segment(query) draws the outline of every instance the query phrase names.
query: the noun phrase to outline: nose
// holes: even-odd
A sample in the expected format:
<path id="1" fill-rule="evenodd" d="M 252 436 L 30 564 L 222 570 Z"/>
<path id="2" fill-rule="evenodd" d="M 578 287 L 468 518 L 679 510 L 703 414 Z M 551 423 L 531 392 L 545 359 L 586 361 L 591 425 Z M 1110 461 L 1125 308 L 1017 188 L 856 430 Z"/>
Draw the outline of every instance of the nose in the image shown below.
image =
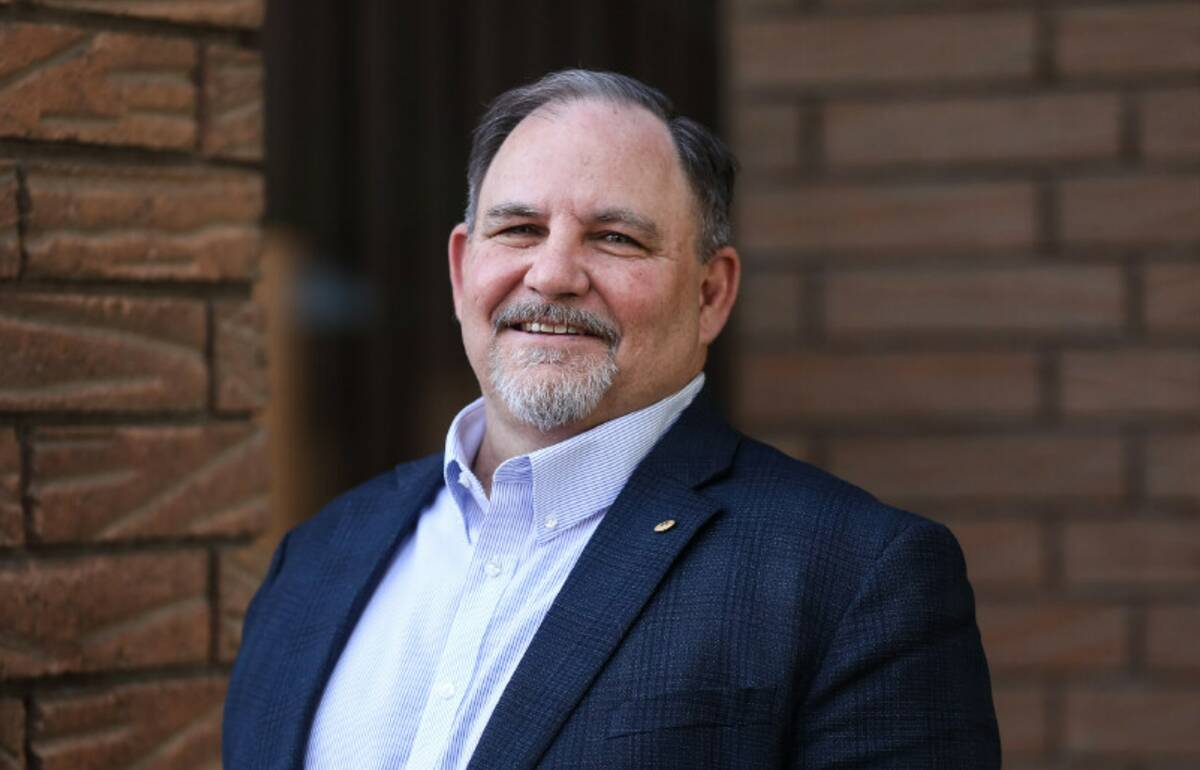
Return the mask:
<path id="1" fill-rule="evenodd" d="M 583 256 L 577 244 L 572 239 L 565 237 L 549 238 L 532 254 L 532 261 L 524 277 L 524 286 L 545 297 L 582 296 L 590 289 L 590 279 L 583 263 Z"/>

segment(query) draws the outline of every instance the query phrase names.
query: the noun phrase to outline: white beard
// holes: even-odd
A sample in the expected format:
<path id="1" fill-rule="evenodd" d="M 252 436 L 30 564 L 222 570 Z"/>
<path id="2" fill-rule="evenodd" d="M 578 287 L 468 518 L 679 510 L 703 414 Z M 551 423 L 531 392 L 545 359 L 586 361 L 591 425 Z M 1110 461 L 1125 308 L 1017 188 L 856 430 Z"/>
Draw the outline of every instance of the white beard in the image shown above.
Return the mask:
<path id="1" fill-rule="evenodd" d="M 544 432 L 584 419 L 593 412 L 611 385 L 618 370 L 611 348 L 601 357 L 591 354 L 579 354 L 555 348 L 532 346 L 524 346 L 512 351 L 502 351 L 494 339 L 488 353 L 489 376 L 493 388 L 516 419 Z"/>

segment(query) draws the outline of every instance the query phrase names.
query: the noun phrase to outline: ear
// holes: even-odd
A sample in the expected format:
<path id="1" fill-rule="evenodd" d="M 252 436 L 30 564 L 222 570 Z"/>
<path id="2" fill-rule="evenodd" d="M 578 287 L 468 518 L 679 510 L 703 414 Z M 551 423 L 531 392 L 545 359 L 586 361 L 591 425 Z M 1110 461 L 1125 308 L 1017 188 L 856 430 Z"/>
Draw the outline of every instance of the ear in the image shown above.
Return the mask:
<path id="1" fill-rule="evenodd" d="M 726 246 L 716 252 L 701 268 L 699 333 L 701 344 L 710 345 L 720 333 L 728 319 L 736 298 L 740 277 L 740 258 L 736 250 L 731 246 Z"/>
<path id="2" fill-rule="evenodd" d="M 448 243 L 448 257 L 455 316 L 461 323 L 461 313 L 463 290 L 463 274 L 469 236 L 469 232 L 465 223 L 460 223 L 451 230 Z"/>

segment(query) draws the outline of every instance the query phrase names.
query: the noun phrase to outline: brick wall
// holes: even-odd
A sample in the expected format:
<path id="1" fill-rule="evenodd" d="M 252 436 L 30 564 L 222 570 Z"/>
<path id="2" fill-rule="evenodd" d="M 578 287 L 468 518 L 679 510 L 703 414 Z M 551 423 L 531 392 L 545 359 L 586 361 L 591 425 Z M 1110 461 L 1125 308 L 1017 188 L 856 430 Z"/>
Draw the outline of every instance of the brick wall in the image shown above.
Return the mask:
<path id="1" fill-rule="evenodd" d="M 1144 770 L 1200 766 L 1200 3 L 982 0 L 729 0 L 731 119 L 746 169 L 738 213 L 747 274 L 738 317 L 739 418 L 749 430 L 867 487 L 887 500 L 947 522 L 965 546 L 994 683 L 1008 768 Z"/>
<path id="2" fill-rule="evenodd" d="M 261 60 L 256 47 L 263 10 L 261 0 L 134 2 L 127 0 L 0 0 L 0 770 L 218 767 L 219 723 L 224 686 L 253 576 L 247 555 L 250 539 L 266 525 L 266 448 L 259 415 L 265 404 L 261 310 L 251 296 L 259 265 L 263 200 L 261 134 Z"/>

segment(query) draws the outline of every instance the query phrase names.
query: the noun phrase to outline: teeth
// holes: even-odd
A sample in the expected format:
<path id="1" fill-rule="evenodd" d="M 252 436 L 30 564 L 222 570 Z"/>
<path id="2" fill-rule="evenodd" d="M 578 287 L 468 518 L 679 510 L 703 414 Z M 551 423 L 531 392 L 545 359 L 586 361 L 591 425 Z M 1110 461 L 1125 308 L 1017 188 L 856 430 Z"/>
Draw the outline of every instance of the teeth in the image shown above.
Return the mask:
<path id="1" fill-rule="evenodd" d="M 523 331 L 533 333 L 558 334 L 564 334 L 577 335 L 582 333 L 574 327 L 566 325 L 556 325 L 544 324 L 536 322 L 527 322 L 519 324 L 519 328 Z"/>

